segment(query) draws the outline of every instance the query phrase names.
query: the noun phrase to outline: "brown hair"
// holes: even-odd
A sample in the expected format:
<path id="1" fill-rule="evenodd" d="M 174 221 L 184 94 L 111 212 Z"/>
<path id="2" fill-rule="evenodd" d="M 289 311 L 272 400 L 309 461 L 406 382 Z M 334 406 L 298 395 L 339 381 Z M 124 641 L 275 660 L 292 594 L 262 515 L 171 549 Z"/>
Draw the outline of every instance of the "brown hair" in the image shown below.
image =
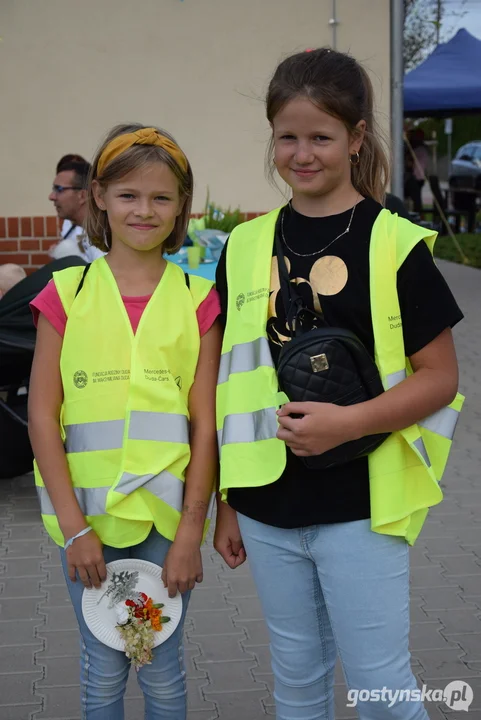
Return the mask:
<path id="1" fill-rule="evenodd" d="M 170 168 L 178 180 L 180 197 L 184 202 L 182 211 L 176 220 L 172 234 L 163 242 L 162 251 L 172 254 L 178 251 L 185 239 L 192 205 L 193 185 L 193 174 L 189 163 L 185 172 L 165 149 L 151 145 L 133 145 L 110 162 L 99 176 L 97 172 L 98 161 L 104 150 L 111 141 L 121 135 L 138 131 L 146 127 L 140 124 L 123 124 L 115 127 L 110 131 L 98 150 L 93 161 L 88 182 L 87 213 L 85 228 L 87 234 L 92 244 L 106 253 L 111 248 L 111 232 L 106 212 L 99 209 L 95 201 L 92 188 L 93 180 L 97 181 L 105 189 L 109 183 L 119 180 L 127 174 L 152 162 L 162 162 Z M 175 142 L 170 134 L 163 130 L 155 128 L 161 135 Z"/>
<path id="2" fill-rule="evenodd" d="M 297 97 L 305 97 L 322 110 L 342 121 L 350 134 L 355 136 L 357 123 L 361 120 L 366 121 L 366 129 L 362 146 L 359 153 L 359 164 L 352 167 L 351 176 L 353 185 L 361 195 L 373 198 L 383 204 L 387 182 L 389 178 L 389 164 L 384 147 L 384 142 L 374 117 L 373 104 L 373 89 L 371 81 L 365 69 L 350 55 L 334 51 L 328 48 L 320 48 L 315 50 L 297 53 L 285 59 L 277 68 L 270 82 L 266 99 L 266 110 L 267 118 L 271 124 L 276 115 L 288 102 Z M 268 174 L 272 180 L 274 168 L 273 159 L 274 141 L 271 137 L 267 153 L 267 162 Z"/>

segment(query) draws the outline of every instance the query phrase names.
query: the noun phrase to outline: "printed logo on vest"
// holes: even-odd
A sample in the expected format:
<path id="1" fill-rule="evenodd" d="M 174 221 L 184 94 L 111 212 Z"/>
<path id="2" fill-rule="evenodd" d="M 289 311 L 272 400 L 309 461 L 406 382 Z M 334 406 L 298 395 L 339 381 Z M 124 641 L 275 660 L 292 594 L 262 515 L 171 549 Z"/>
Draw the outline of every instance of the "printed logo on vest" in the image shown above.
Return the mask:
<path id="1" fill-rule="evenodd" d="M 246 299 L 244 294 L 242 293 L 241 293 L 237 296 L 236 301 L 236 306 L 239 311 L 240 311 L 245 302 Z"/>
<path id="2" fill-rule="evenodd" d="M 74 384 L 78 389 L 82 389 L 86 386 L 88 381 L 88 377 L 85 371 L 81 370 L 74 372 L 73 380 Z"/>
<path id="3" fill-rule="evenodd" d="M 181 389 L 182 391 L 182 380 L 181 376 L 177 376 L 175 379 L 175 381 L 180 391 Z"/>

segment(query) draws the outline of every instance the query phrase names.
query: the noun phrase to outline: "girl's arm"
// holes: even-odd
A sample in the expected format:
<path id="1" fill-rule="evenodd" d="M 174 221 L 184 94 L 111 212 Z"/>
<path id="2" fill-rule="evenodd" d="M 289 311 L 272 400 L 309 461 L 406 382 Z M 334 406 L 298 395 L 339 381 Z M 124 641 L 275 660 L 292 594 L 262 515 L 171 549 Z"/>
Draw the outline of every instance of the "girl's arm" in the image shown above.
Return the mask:
<path id="1" fill-rule="evenodd" d="M 40 313 L 38 324 L 37 337 L 29 390 L 29 435 L 36 461 L 56 514 L 62 533 L 66 541 L 88 526 L 74 493 L 60 431 L 59 419 L 63 397 L 63 391 L 60 370 L 60 357 L 62 346 L 62 338 L 45 317 Z M 75 541 L 67 551 L 68 571 L 70 579 L 76 581 L 76 571 L 86 587 L 99 586 L 106 576 L 101 544 L 95 532 L 91 531 Z"/>
<path id="2" fill-rule="evenodd" d="M 452 333 L 448 327 L 439 336 L 410 358 L 414 373 L 401 383 L 372 400 L 347 407 L 324 403 L 288 403 L 279 410 L 280 427 L 277 436 L 286 442 L 297 456 L 307 456 L 320 454 L 349 441 L 368 435 L 394 431 L 406 428 L 450 404 L 456 395 L 458 384 L 458 367 Z M 291 413 L 305 415 L 300 419 L 290 418 Z"/>
<path id="3" fill-rule="evenodd" d="M 175 595 L 178 589 L 182 593 L 192 589 L 196 582 L 202 582 L 202 564 L 200 550 L 207 510 L 214 487 L 218 461 L 215 406 L 216 388 L 222 340 L 220 325 L 217 320 L 207 333 L 201 337 L 200 353 L 195 378 L 189 397 L 191 459 L 186 471 L 183 511 L 175 539 L 164 564 L 163 579 L 171 597 Z"/>

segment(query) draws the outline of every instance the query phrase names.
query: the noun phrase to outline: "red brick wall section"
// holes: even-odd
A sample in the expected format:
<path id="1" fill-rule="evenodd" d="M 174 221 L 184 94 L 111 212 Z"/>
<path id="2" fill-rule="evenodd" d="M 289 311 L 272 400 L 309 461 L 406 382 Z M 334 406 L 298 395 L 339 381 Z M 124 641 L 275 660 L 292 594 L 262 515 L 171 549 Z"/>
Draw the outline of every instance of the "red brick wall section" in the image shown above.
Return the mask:
<path id="1" fill-rule="evenodd" d="M 48 251 L 52 245 L 59 241 L 61 224 L 57 217 L 52 216 L 44 217 L 0 217 L 0 265 L 6 263 L 15 263 L 23 266 L 28 275 L 51 260 Z M 246 212 L 245 217 L 246 221 L 254 218 L 264 213 Z M 199 217 L 198 213 L 192 217 Z"/>
<path id="2" fill-rule="evenodd" d="M 47 217 L 0 217 L 0 264 L 9 263 L 15 263 L 24 267 L 28 275 L 51 260 L 47 250 L 58 241 L 60 234 L 60 224 L 57 217 L 49 216 Z"/>

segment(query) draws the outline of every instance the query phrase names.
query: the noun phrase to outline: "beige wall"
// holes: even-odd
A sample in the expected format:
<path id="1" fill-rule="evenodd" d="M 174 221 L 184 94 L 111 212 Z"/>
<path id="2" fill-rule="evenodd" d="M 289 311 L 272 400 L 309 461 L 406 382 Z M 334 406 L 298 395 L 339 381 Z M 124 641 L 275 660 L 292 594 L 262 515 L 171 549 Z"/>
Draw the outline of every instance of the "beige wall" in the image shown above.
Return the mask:
<path id="1" fill-rule="evenodd" d="M 0 170 L 0 216 L 50 214 L 52 207 L 47 198 L 56 162 L 63 153 L 78 152 L 90 158 L 104 133 L 115 123 L 131 120 L 163 126 L 175 135 L 192 162 L 196 179 L 195 211 L 202 210 L 207 184 L 216 203 L 239 205 L 246 211 L 267 210 L 280 200 L 263 176 L 264 148 L 269 135 L 262 100 L 268 80 L 277 62 L 289 52 L 331 43 L 331 0 L 85 0 L 0 0 Z M 386 120 L 389 110 L 389 0 L 337 0 L 338 50 L 349 50 L 372 70 L 379 106 Z"/>

